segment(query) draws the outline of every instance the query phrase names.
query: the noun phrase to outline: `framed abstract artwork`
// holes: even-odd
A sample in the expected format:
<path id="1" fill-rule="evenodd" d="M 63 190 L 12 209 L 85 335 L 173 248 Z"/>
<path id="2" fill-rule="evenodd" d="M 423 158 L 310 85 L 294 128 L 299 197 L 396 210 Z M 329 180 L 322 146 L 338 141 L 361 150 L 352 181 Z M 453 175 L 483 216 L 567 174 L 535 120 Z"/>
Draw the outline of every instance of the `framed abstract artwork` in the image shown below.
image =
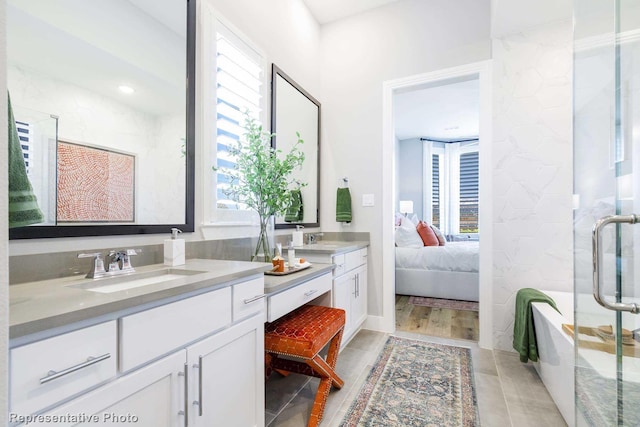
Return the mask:
<path id="1" fill-rule="evenodd" d="M 59 140 L 57 146 L 57 223 L 117 222 L 122 223 L 135 222 L 135 156 L 127 153 L 91 146 Z"/>

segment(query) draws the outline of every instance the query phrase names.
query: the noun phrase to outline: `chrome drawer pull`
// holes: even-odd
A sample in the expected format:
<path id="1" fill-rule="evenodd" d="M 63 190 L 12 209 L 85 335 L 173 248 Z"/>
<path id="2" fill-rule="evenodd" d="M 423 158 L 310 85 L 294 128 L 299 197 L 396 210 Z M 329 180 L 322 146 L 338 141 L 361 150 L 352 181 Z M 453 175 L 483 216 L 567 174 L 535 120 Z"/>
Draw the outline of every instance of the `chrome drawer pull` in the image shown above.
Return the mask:
<path id="1" fill-rule="evenodd" d="M 260 294 L 262 295 L 257 295 L 251 298 L 246 299 L 244 300 L 244 304 L 249 304 L 258 300 L 262 299 L 266 297 L 266 294 Z"/>
<path id="2" fill-rule="evenodd" d="M 111 357 L 110 353 L 107 353 L 100 356 L 94 357 L 92 356 L 88 357 L 86 361 L 79 364 L 63 370 L 58 372 L 51 370 L 48 372 L 47 376 L 40 379 L 40 384 L 44 384 L 79 370 L 95 364 L 99 362 L 107 359 Z"/>
<path id="3" fill-rule="evenodd" d="M 316 293 L 319 290 L 315 289 L 317 290 L 312 290 L 305 293 L 304 294 L 305 297 L 308 297 Z"/>
<path id="4" fill-rule="evenodd" d="M 198 416 L 202 416 L 203 414 L 203 362 L 202 364 L 203 357 L 199 355 L 198 364 L 193 364 L 193 368 L 198 369 L 198 400 L 193 402 L 193 406 L 194 405 L 198 406 Z"/>
<path id="5" fill-rule="evenodd" d="M 188 400 L 189 387 L 188 372 L 189 368 L 187 362 L 184 365 L 184 371 L 177 374 L 180 376 L 184 376 L 184 398 L 183 402 L 184 406 L 183 410 L 179 411 L 179 415 L 184 415 L 185 419 L 184 426 L 186 427 L 189 425 L 188 414 L 189 408 L 187 398 Z"/>

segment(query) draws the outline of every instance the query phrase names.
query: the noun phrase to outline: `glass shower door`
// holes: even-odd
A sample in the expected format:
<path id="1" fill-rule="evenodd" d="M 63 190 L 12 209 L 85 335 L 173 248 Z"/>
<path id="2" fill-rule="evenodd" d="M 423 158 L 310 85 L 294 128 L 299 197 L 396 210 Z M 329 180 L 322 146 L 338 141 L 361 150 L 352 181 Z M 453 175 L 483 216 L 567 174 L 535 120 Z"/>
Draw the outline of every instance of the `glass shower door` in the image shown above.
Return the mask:
<path id="1" fill-rule="evenodd" d="M 575 423 L 579 426 L 640 426 L 640 342 L 636 341 L 636 331 L 640 326 L 639 306 L 640 302 L 640 165 L 640 2 L 633 0 L 574 0 L 574 265 L 575 301 L 574 326 L 577 333 L 575 337 Z"/>

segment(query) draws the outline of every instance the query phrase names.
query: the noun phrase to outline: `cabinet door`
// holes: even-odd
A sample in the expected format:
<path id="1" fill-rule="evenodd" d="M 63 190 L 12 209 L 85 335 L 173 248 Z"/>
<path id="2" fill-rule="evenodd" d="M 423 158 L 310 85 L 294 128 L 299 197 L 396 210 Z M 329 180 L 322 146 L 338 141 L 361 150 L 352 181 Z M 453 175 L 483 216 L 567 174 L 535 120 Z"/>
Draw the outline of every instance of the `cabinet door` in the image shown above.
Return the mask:
<path id="1" fill-rule="evenodd" d="M 187 355 L 189 367 L 190 399 L 189 424 L 198 427 L 224 426 L 229 427 L 264 427 L 264 322 L 263 315 L 259 314 L 217 334 L 201 341 L 187 348 Z"/>
<path id="2" fill-rule="evenodd" d="M 351 308 L 352 313 L 351 322 L 353 328 L 358 328 L 366 320 L 367 312 L 367 264 L 364 265 L 355 270 L 355 281 L 356 285 L 355 287 L 356 291 L 353 297 Z"/>
<path id="3" fill-rule="evenodd" d="M 185 367 L 186 351 L 182 350 L 118 379 L 67 403 L 43 415 L 42 422 L 28 423 L 33 425 L 85 426 L 90 427 L 132 424 L 141 427 L 176 427 L 185 425 L 184 408 L 185 381 L 183 374 Z M 45 417 L 68 417 L 76 415 L 76 419 L 70 418 L 61 422 L 52 418 L 48 419 Z"/>
<path id="4" fill-rule="evenodd" d="M 343 335 L 343 342 L 345 342 L 351 334 L 352 326 L 352 313 L 351 302 L 355 294 L 355 274 L 350 273 L 334 279 L 334 298 L 333 305 L 334 307 L 344 309 L 346 312 L 346 316 L 345 329 Z"/>

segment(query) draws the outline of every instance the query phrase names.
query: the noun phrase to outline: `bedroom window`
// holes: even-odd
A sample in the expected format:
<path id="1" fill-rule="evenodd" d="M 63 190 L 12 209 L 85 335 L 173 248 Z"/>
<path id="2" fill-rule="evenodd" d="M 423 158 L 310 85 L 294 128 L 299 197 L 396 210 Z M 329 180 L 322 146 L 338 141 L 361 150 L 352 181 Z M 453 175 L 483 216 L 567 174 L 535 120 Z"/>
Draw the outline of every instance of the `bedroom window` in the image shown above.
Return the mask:
<path id="1" fill-rule="evenodd" d="M 470 142 L 437 144 L 433 143 L 430 150 L 431 156 L 431 181 L 424 184 L 431 187 L 431 222 L 452 240 L 456 240 L 458 236 L 463 236 L 467 239 L 478 233 L 479 189 L 479 154 L 477 141 Z"/>
<path id="2" fill-rule="evenodd" d="M 439 228 L 441 227 L 440 222 L 440 172 L 441 168 L 440 167 L 441 155 L 437 154 L 433 154 L 432 157 L 432 223 L 434 226 Z"/>
<path id="3" fill-rule="evenodd" d="M 479 161 L 479 151 L 465 153 L 460 155 L 460 184 L 459 207 L 460 227 L 459 231 L 461 234 L 478 233 L 478 219 Z"/>

